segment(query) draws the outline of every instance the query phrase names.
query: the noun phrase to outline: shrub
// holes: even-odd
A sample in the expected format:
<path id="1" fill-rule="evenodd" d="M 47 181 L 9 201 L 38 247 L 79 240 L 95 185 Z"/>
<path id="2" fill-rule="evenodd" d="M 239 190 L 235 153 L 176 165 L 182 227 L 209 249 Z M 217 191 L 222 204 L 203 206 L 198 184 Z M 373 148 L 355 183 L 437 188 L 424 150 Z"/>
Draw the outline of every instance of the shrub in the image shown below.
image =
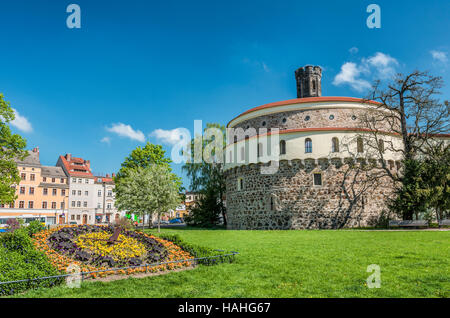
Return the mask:
<path id="1" fill-rule="evenodd" d="M 43 253 L 36 250 L 33 245 L 26 228 L 22 228 L 12 232 L 5 233 L 0 236 L 0 282 L 12 281 L 36 278 L 39 277 L 59 275 L 59 273 L 50 263 L 46 256 Z M 20 282 L 0 285 L 0 295 L 7 295 L 25 291 L 32 288 L 43 287 L 50 287 L 61 283 L 64 280 L 61 278 L 55 278 L 51 279 Z"/>
<path id="2" fill-rule="evenodd" d="M 32 221 L 31 221 L 28 226 L 27 229 L 29 235 L 31 238 L 34 234 L 39 232 L 45 229 L 45 227 L 40 221 L 36 220 Z"/>
<path id="3" fill-rule="evenodd" d="M 9 220 L 8 218 L 6 225 L 7 223 L 7 228 L 11 231 L 15 231 L 15 230 L 20 228 L 21 226 L 20 222 L 17 219 L 13 218 L 15 219 L 10 218 Z"/>

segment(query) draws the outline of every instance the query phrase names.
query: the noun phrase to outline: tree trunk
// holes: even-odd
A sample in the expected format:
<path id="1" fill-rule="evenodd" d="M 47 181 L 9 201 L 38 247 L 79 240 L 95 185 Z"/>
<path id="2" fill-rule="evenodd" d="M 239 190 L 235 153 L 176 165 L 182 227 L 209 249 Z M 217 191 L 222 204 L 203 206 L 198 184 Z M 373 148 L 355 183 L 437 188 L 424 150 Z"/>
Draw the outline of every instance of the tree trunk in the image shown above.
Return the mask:
<path id="1" fill-rule="evenodd" d="M 160 233 L 160 228 L 161 220 L 161 216 L 162 215 L 158 214 L 158 233 Z"/>

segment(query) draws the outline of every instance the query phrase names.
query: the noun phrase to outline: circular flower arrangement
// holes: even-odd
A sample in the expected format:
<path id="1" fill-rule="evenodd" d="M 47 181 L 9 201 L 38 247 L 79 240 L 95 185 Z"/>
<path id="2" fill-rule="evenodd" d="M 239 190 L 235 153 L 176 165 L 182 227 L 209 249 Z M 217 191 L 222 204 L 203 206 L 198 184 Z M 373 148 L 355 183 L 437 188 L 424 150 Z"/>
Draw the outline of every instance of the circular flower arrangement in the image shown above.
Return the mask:
<path id="1" fill-rule="evenodd" d="M 114 226 L 83 225 L 81 226 L 66 226 L 50 230 L 42 231 L 34 235 L 34 243 L 37 249 L 43 251 L 58 270 L 65 271 L 69 265 L 74 264 L 80 266 L 82 272 L 99 271 L 103 272 L 86 275 L 91 277 L 104 276 L 111 274 L 129 274 L 143 272 L 153 272 L 185 267 L 192 265 L 192 256 L 171 242 L 153 236 L 138 232 L 123 230 L 114 243 L 107 242 L 114 232 Z M 142 265 L 143 266 L 122 270 L 109 270 L 107 269 Z M 156 265 L 150 265 L 155 263 L 181 261 L 187 260 L 187 261 Z"/>

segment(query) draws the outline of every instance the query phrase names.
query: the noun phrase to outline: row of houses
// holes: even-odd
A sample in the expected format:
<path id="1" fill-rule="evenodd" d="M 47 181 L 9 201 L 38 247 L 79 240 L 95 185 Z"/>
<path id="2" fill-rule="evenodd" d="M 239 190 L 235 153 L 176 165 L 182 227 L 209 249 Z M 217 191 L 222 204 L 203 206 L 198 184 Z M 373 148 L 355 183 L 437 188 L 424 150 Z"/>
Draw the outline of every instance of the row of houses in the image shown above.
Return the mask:
<path id="1" fill-rule="evenodd" d="M 46 166 L 41 164 L 39 156 L 39 148 L 28 151 L 28 156 L 23 160 L 16 160 L 21 180 L 16 189 L 17 198 L 13 204 L 0 204 L 0 227 L 6 226 L 8 219 L 14 218 L 21 219 L 26 223 L 34 220 L 38 220 L 48 225 L 61 224 L 96 224 L 113 223 L 127 214 L 123 211 L 119 211 L 115 206 L 114 179 L 115 174 L 100 176 L 93 173 L 91 169 L 90 161 L 68 154 L 59 156 L 55 166 Z M 161 218 L 164 220 L 186 216 L 189 210 L 199 198 L 199 194 L 194 192 L 185 192 L 186 198 L 175 210 L 170 211 Z"/>
<path id="2" fill-rule="evenodd" d="M 28 151 L 28 156 L 23 160 L 16 160 L 21 180 L 16 189 L 17 198 L 13 204 L 1 204 L 0 209 L 0 226 L 5 225 L 10 218 L 16 218 L 23 219 L 26 224 L 33 220 L 38 220 L 49 225 L 56 224 L 87 224 L 112 223 L 119 219 L 124 213 L 117 210 L 115 206 L 114 183 L 113 179 L 114 175 L 96 176 L 91 172 L 90 161 L 67 154 L 59 157 L 55 166 L 45 166 L 40 163 L 39 148 Z"/>

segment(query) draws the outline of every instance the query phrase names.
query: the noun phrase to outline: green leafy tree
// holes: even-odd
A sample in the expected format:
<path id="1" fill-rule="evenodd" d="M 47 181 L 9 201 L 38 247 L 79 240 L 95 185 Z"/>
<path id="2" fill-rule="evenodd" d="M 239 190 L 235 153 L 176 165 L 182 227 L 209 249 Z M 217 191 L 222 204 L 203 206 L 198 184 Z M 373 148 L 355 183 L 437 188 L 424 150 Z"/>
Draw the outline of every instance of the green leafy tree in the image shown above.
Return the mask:
<path id="1" fill-rule="evenodd" d="M 154 164 L 147 167 L 139 167 L 127 170 L 127 174 L 120 180 L 120 187 L 116 188 L 116 203 L 118 208 L 122 210 L 132 211 L 141 216 L 147 215 L 150 221 L 153 214 L 158 214 L 158 233 L 160 230 L 160 225 L 161 215 L 176 207 L 180 202 L 181 199 L 179 193 L 180 179 L 170 171 L 169 165 L 156 165 Z"/>
<path id="2" fill-rule="evenodd" d="M 397 214 L 405 219 L 409 220 L 420 213 L 434 210 L 437 220 L 445 218 L 450 210 L 450 147 L 438 142 L 427 150 L 428 155 L 415 159 L 404 160 L 404 168 L 403 183 L 401 187 L 397 189 L 397 196 L 391 203 L 391 207 Z"/>
<path id="3" fill-rule="evenodd" d="M 17 185 L 20 181 L 20 176 L 15 159 L 24 159 L 27 154 L 25 150 L 26 142 L 20 135 L 12 134 L 8 123 L 15 119 L 14 110 L 11 107 L 9 102 L 5 101 L 2 94 L 0 94 L 0 204 L 8 204 L 13 202 L 16 198 L 14 185 Z"/>
<path id="4" fill-rule="evenodd" d="M 216 123 L 207 123 L 204 136 L 195 136 L 191 142 L 191 149 L 194 149 L 189 155 L 188 161 L 182 168 L 190 179 L 190 186 L 191 190 L 201 193 L 197 208 L 191 209 L 189 220 L 191 224 L 206 226 L 205 220 L 209 220 L 214 226 L 218 221 L 217 215 L 221 215 L 225 226 L 227 223 L 225 206 L 223 200 L 226 188 L 224 172 L 223 171 L 223 163 L 224 159 L 221 153 L 216 153 L 215 148 L 209 146 L 215 143 L 223 149 L 226 145 L 225 135 L 225 127 Z M 195 142 L 201 143 L 201 147 L 203 155 L 200 162 L 195 162 Z M 209 130 L 212 134 L 205 133 Z"/>
<path id="5" fill-rule="evenodd" d="M 148 142 L 144 147 L 138 147 L 132 151 L 128 157 L 126 157 L 124 162 L 122 163 L 121 168 L 118 173 L 114 180 L 116 185 L 115 187 L 115 191 L 119 196 L 122 188 L 121 184 L 121 180 L 126 177 L 131 170 L 139 168 L 145 168 L 150 167 L 154 165 L 163 166 L 167 167 L 168 171 L 171 172 L 170 164 L 172 161 L 171 159 L 165 156 L 165 152 L 161 145 L 155 145 Z M 178 179 L 176 183 L 181 191 L 182 187 L 182 182 Z M 137 213 L 131 209 L 127 211 Z M 151 226 L 151 221 L 149 218 L 149 226 Z"/>
<path id="6" fill-rule="evenodd" d="M 192 208 L 189 215 L 185 219 L 186 223 L 193 226 L 204 227 L 212 227 L 218 223 L 220 218 L 222 209 L 221 202 L 217 200 L 218 195 L 215 188 L 208 188 L 202 191 L 202 197 L 199 201 L 197 205 Z"/>
<path id="7" fill-rule="evenodd" d="M 419 213 L 426 212 L 427 204 L 423 192 L 424 183 L 422 177 L 424 169 L 423 163 L 415 159 L 410 159 L 403 162 L 404 167 L 403 182 L 401 186 L 396 189 L 395 197 L 390 201 L 388 203 L 391 210 L 404 220 L 412 220 L 414 215 L 416 215 L 416 219 Z"/>
<path id="8" fill-rule="evenodd" d="M 144 147 L 140 147 L 140 146 L 133 150 L 129 156 L 125 158 L 125 161 L 121 164 L 121 168 L 118 173 L 116 177 L 116 181 L 120 180 L 121 177 L 125 176 L 129 169 L 134 169 L 140 167 L 144 168 L 155 164 L 158 165 L 165 165 L 170 167 L 171 159 L 166 157 L 163 149 L 161 145 L 155 145 L 148 142 Z"/>
<path id="9" fill-rule="evenodd" d="M 432 155 L 426 157 L 423 163 L 422 177 L 423 183 L 420 191 L 420 197 L 422 197 L 427 204 L 427 206 L 435 211 L 437 220 L 443 219 L 449 216 L 450 208 L 450 148 L 448 145 L 444 146 L 444 144 L 438 144 L 431 153 Z"/>

